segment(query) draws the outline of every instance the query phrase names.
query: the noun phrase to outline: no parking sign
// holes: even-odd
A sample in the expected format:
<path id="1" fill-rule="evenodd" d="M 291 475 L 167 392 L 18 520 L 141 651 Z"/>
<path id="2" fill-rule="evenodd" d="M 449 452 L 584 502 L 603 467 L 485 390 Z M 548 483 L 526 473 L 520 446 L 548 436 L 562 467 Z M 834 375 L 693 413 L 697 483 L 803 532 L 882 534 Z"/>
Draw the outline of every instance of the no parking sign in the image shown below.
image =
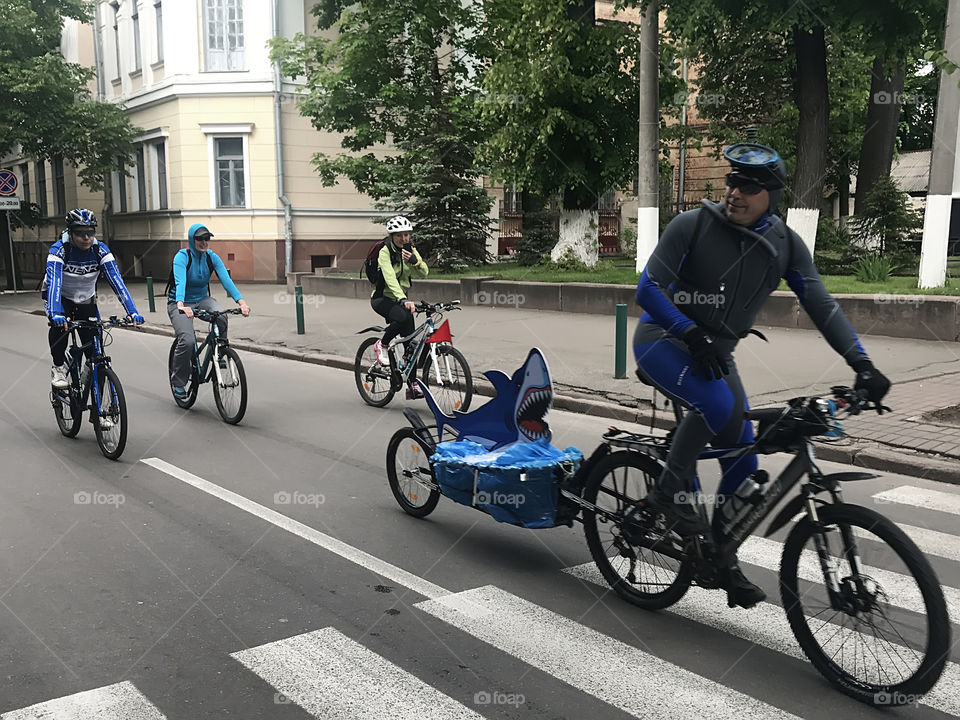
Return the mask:
<path id="1" fill-rule="evenodd" d="M 15 194 L 18 188 L 18 180 L 16 174 L 9 170 L 0 170 L 0 196 L 11 196 Z"/>

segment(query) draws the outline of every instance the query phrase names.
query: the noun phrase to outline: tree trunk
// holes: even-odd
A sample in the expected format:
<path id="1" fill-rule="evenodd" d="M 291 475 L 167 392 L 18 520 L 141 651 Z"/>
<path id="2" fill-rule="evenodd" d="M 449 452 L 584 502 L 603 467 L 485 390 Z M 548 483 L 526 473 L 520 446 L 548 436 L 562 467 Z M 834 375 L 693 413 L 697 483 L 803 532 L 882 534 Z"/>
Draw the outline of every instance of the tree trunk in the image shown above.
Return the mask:
<path id="1" fill-rule="evenodd" d="M 657 0 L 649 0 L 643 14 L 640 33 L 641 51 L 639 73 L 640 90 L 639 127 L 638 199 L 636 263 L 637 272 L 641 272 L 656 247 L 659 235 L 659 86 L 659 24 Z"/>
<path id="2" fill-rule="evenodd" d="M 567 6 L 567 16 L 572 20 L 590 25 L 595 25 L 595 0 L 578 0 Z"/>
<path id="3" fill-rule="evenodd" d="M 890 173 L 901 108 L 904 85 L 905 71 L 902 63 L 890 70 L 879 56 L 873 60 L 870 95 L 866 125 L 858 164 L 855 212 L 859 212 L 865 199 L 879 178 Z"/>
<path id="4" fill-rule="evenodd" d="M 849 162 L 845 157 L 839 162 L 838 173 L 838 226 L 841 228 L 846 228 L 849 215 L 850 215 L 850 203 Z"/>
<path id="5" fill-rule="evenodd" d="M 820 26 L 807 31 L 795 26 L 793 33 L 797 66 L 796 99 L 799 112 L 797 154 L 797 164 L 794 180 L 789 224 L 798 232 L 812 253 L 814 246 L 818 218 L 823 199 L 822 195 L 825 176 L 827 149 L 829 106 L 824 28 Z"/>

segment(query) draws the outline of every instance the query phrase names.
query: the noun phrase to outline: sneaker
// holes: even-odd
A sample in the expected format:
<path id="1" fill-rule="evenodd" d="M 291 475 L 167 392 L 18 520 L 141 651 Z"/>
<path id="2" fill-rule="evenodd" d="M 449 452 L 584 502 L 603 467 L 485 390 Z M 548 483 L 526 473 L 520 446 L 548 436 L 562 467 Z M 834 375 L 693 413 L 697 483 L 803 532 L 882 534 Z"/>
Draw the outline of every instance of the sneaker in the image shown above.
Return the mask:
<path id="1" fill-rule="evenodd" d="M 417 387 L 408 385 L 406 392 L 406 399 L 411 400 L 424 398 L 423 392 Z"/>
<path id="2" fill-rule="evenodd" d="M 739 606 L 746 609 L 750 608 L 766 599 L 765 592 L 746 578 L 737 564 L 721 571 L 721 587 L 727 590 L 727 599 L 729 607 Z"/>
<path id="3" fill-rule="evenodd" d="M 382 365 L 389 365 L 389 357 L 387 347 L 383 345 L 382 340 L 377 340 L 374 346 L 375 355 L 378 363 Z"/>
<path id="4" fill-rule="evenodd" d="M 684 536 L 704 534 L 710 531 L 703 518 L 691 502 L 678 501 L 678 495 L 692 496 L 692 493 L 679 493 L 672 495 L 667 493 L 656 486 L 647 494 L 643 501 L 646 506 L 665 515 L 669 528 Z"/>
<path id="5" fill-rule="evenodd" d="M 182 400 L 187 399 L 188 394 L 185 387 L 174 385 L 172 385 L 172 391 L 175 398 Z"/>
<path id="6" fill-rule="evenodd" d="M 68 367 L 65 365 L 57 366 L 55 365 L 51 367 L 51 386 L 58 389 L 64 389 L 69 387 Z"/>

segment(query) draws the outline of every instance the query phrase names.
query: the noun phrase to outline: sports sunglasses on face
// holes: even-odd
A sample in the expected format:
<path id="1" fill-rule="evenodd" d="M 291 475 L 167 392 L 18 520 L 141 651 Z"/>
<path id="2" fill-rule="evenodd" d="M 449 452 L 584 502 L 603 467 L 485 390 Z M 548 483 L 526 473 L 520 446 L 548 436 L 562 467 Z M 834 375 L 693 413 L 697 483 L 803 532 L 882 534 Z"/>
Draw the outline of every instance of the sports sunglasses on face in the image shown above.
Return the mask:
<path id="1" fill-rule="evenodd" d="M 91 229 L 78 229 L 71 231 L 76 235 L 83 237 L 95 237 L 95 230 Z"/>
<path id="2" fill-rule="evenodd" d="M 736 173 L 731 172 L 726 175 L 726 186 L 738 190 L 745 195 L 755 195 L 766 189 L 761 183 L 753 179 L 745 177 Z"/>

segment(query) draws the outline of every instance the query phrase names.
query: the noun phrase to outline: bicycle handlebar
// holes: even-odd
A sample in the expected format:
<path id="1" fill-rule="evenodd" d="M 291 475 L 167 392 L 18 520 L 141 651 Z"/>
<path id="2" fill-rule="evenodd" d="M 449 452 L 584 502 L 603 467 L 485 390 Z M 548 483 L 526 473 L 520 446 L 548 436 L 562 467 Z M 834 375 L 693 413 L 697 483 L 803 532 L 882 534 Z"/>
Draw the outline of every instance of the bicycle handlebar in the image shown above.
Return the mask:
<path id="1" fill-rule="evenodd" d="M 874 403 L 869 400 L 866 389 L 856 390 L 846 386 L 832 386 L 830 390 L 833 397 L 837 402 L 839 408 L 846 409 L 850 415 L 857 415 L 864 411 L 875 410 L 886 412 L 892 412 L 890 407 L 878 403 Z"/>
<path id="2" fill-rule="evenodd" d="M 446 312 L 455 309 L 460 309 L 461 300 L 456 300 L 454 301 L 437 303 L 433 304 L 422 301 L 416 304 L 415 311 L 417 313 L 425 313 L 430 314 L 436 312 Z"/>
<path id="3" fill-rule="evenodd" d="M 193 310 L 194 316 L 199 319 L 204 321 L 213 322 L 218 316 L 231 314 L 238 315 L 242 314 L 242 310 L 238 308 L 219 311 L 211 311 L 198 308 Z M 180 310 L 181 314 L 184 311 Z"/>
<path id="4" fill-rule="evenodd" d="M 99 319 L 95 320 L 89 319 L 72 319 L 68 318 L 66 322 L 62 327 L 68 330 L 74 328 L 85 328 L 98 327 L 102 328 L 124 326 L 136 326 L 137 324 L 128 316 L 121 318 L 114 316 L 110 316 L 107 320 Z M 48 319 L 48 326 L 56 326 L 53 322 Z"/>

